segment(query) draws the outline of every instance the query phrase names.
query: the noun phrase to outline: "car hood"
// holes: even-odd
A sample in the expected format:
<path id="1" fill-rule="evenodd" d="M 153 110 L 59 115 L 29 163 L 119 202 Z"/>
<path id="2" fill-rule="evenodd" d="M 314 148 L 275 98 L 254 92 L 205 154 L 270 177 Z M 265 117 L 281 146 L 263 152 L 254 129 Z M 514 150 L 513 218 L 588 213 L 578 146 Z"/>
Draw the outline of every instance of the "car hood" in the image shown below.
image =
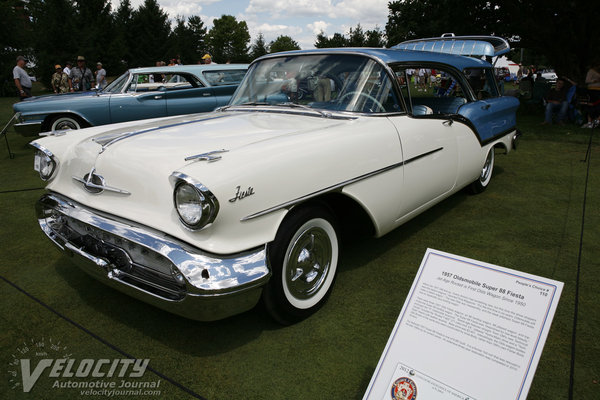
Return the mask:
<path id="1" fill-rule="evenodd" d="M 36 106 L 42 103 L 64 101 L 72 102 L 82 98 L 96 97 L 102 95 L 108 95 L 102 92 L 90 91 L 86 92 L 80 92 L 57 94 L 50 94 L 26 98 L 22 101 L 14 104 L 13 107 L 15 111 L 19 111 L 21 109 L 27 109 L 31 106 Z"/>
<path id="2" fill-rule="evenodd" d="M 227 204 L 236 186 L 245 184 L 244 175 L 260 164 L 262 169 L 269 158 L 302 151 L 292 145 L 309 136 L 312 150 L 318 148 L 320 142 L 319 133 L 331 131 L 334 126 L 351 123 L 348 118 L 339 119 L 284 113 L 226 111 L 167 118 L 92 128 L 70 132 L 65 135 L 40 139 L 34 143 L 55 153 L 59 163 L 57 174 L 46 187 L 90 207 L 136 221 L 140 221 L 179 237 L 190 234 L 183 231 L 174 210 L 172 201 L 174 182 L 171 175 L 175 172 L 187 174 L 208 187 L 216 196 Z M 86 191 L 82 182 L 91 171 L 102 178 L 107 189 L 99 194 Z M 212 152 L 223 159 L 216 161 L 200 159 L 185 161 L 188 157 Z"/>

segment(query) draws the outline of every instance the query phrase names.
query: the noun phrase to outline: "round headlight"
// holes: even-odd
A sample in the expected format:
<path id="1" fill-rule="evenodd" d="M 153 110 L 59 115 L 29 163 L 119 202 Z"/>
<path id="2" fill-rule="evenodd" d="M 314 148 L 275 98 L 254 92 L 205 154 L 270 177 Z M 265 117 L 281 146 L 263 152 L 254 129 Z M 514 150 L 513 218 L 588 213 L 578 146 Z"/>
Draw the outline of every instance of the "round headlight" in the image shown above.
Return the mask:
<path id="1" fill-rule="evenodd" d="M 188 229 L 195 230 L 199 230 L 205 227 L 214 221 L 219 211 L 219 203 L 215 196 L 203 185 L 187 175 L 178 172 L 174 172 L 171 177 L 175 186 L 173 196 L 174 205 L 180 220 Z"/>
<path id="2" fill-rule="evenodd" d="M 196 227 L 202 220 L 204 208 L 204 196 L 193 186 L 186 183 L 182 183 L 175 188 L 175 205 L 178 213 L 183 223 L 190 228 Z"/>
<path id="3" fill-rule="evenodd" d="M 57 165 L 54 159 L 50 156 L 44 152 L 38 150 L 35 155 L 34 164 L 34 169 L 39 172 L 40 178 L 45 181 L 49 180 L 52 176 L 55 170 Z"/>

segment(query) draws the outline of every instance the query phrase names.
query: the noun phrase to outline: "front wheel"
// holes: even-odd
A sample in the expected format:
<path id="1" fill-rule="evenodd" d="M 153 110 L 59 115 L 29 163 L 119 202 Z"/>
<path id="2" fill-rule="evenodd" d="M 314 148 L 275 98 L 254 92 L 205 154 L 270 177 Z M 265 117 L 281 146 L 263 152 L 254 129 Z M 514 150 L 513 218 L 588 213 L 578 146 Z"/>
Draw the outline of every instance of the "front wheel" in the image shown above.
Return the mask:
<path id="1" fill-rule="evenodd" d="M 469 189 L 472 193 L 477 194 L 482 192 L 486 189 L 489 184 L 491 180 L 494 166 L 494 149 L 495 148 L 491 147 L 488 153 L 485 161 L 480 175 L 478 179 L 471 184 Z"/>
<path id="2" fill-rule="evenodd" d="M 77 117 L 68 115 L 60 115 L 53 118 L 50 124 L 51 131 L 66 130 L 74 130 L 81 129 L 87 125 Z"/>
<path id="3" fill-rule="evenodd" d="M 275 239 L 268 247 L 268 256 L 273 275 L 263 291 L 263 300 L 267 309 L 274 319 L 283 324 L 288 325 L 304 319 L 318 310 L 326 301 L 332 289 L 336 274 L 339 250 L 338 234 L 334 218 L 325 208 L 304 208 L 294 212 L 285 219 L 277 234 Z"/>

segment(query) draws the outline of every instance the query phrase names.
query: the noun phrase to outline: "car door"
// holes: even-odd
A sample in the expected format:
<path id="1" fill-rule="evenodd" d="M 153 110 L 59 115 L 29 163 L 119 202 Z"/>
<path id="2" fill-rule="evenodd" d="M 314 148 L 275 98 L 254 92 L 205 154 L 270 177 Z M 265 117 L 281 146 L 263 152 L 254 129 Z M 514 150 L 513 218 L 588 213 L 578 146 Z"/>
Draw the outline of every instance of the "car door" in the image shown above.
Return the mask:
<path id="1" fill-rule="evenodd" d="M 177 73 L 166 76 L 165 88 L 167 115 L 177 115 L 202 112 L 208 112 L 214 110 L 217 106 L 215 95 L 213 88 L 206 86 L 191 74 Z"/>
<path id="2" fill-rule="evenodd" d="M 471 122 L 475 129 L 482 143 L 484 143 L 500 135 L 505 134 L 516 128 L 516 111 L 519 105 L 519 101 L 514 97 L 505 96 L 500 96 L 497 88 L 493 71 L 489 68 L 471 68 L 465 70 L 465 75 L 477 100 L 464 105 L 459 109 L 459 114 Z"/>
<path id="3" fill-rule="evenodd" d="M 110 106 L 111 123 L 167 116 L 166 97 L 164 88 L 161 83 L 150 82 L 149 74 L 135 74 L 126 90 L 122 93 L 112 95 L 110 101 Z"/>
<path id="4" fill-rule="evenodd" d="M 422 66 L 393 67 L 408 107 L 408 115 L 399 115 L 390 117 L 396 128 L 402 144 L 404 167 L 404 182 L 399 219 L 406 217 L 440 198 L 449 194 L 455 188 L 458 171 L 458 138 L 466 135 L 470 129 L 462 124 L 453 121 L 456 111 L 465 101 L 460 86 L 452 76 L 439 69 L 426 68 Z M 425 69 L 425 75 L 416 73 L 420 69 Z M 449 94 L 444 97 L 436 97 L 438 93 Z M 434 81 L 430 79 L 434 73 Z"/>
<path id="5" fill-rule="evenodd" d="M 216 99 L 217 107 L 223 106 L 228 104 L 231 97 L 242 80 L 246 72 L 246 69 L 216 69 L 204 71 L 203 72 L 204 79 L 208 82 L 213 89 Z"/>

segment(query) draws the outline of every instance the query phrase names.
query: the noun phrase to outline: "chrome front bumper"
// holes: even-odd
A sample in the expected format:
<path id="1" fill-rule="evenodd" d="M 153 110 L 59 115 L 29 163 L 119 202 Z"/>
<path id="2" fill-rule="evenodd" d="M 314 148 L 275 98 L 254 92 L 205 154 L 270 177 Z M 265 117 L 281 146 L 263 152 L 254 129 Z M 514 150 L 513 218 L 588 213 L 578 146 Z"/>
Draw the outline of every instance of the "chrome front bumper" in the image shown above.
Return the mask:
<path id="1" fill-rule="evenodd" d="M 13 115 L 14 123 L 14 131 L 24 136 L 38 136 L 41 131 L 42 121 L 41 117 L 40 119 L 26 121 L 19 111 Z"/>
<path id="2" fill-rule="evenodd" d="M 50 193 L 41 197 L 36 204 L 36 212 L 41 229 L 58 247 L 71 256 L 77 265 L 93 277 L 129 295 L 165 310 L 188 318 L 205 321 L 221 319 L 251 309 L 259 300 L 263 286 L 271 276 L 267 264 L 265 247 L 237 254 L 225 256 L 211 255 L 156 230 L 88 208 L 56 193 Z"/>

